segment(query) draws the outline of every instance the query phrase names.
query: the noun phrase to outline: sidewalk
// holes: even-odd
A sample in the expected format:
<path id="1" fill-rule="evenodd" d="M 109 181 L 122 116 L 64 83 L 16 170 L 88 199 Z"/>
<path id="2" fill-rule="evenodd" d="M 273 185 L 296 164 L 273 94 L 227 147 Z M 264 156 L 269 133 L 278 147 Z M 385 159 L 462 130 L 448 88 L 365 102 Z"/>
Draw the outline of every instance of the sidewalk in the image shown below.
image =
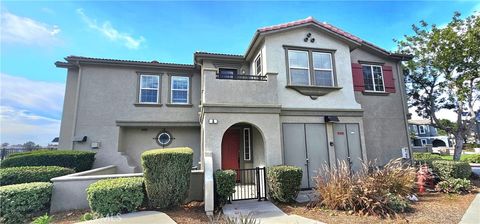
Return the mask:
<path id="1" fill-rule="evenodd" d="M 153 211 L 142 211 L 140 212 L 136 212 L 110 217 L 103 218 L 82 222 L 79 223 L 84 224 L 107 224 L 111 223 L 116 224 L 149 224 L 153 223 L 166 224 L 176 224 L 176 222 L 170 218 L 167 214 L 161 212 Z"/>
<path id="2" fill-rule="evenodd" d="M 478 194 L 477 194 L 475 198 L 472 202 L 462 218 L 459 224 L 476 224 L 480 223 L 480 193 Z"/>
<path id="3" fill-rule="evenodd" d="M 263 224 L 300 224 L 298 223 L 307 224 L 323 224 L 322 222 L 306 218 L 296 215 L 288 215 L 286 214 L 272 203 L 268 201 L 247 200 L 245 201 L 236 201 L 231 203 L 233 204 L 228 204 L 223 207 L 223 212 L 225 216 L 232 217 L 238 217 L 242 216 L 245 217 L 251 214 L 258 221 Z"/>

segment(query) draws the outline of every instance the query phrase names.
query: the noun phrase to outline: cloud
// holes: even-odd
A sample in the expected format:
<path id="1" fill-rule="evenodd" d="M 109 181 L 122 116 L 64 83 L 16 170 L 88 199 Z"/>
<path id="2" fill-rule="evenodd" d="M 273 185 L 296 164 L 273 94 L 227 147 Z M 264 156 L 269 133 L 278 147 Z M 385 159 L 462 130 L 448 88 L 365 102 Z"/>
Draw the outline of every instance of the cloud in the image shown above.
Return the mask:
<path id="1" fill-rule="evenodd" d="M 50 25 L 36 21 L 32 19 L 15 15 L 7 11 L 2 10 L 1 15 L 1 24 L 0 28 L 1 38 L 0 36 L 1 42 L 10 43 L 17 43 L 43 46 L 52 44 L 58 42 L 57 34 L 61 31 L 59 27 L 55 25 Z"/>
<path id="2" fill-rule="evenodd" d="M 90 28 L 99 32 L 108 39 L 112 41 L 116 41 L 123 42 L 124 46 L 130 49 L 138 49 L 141 44 L 145 42 L 145 38 L 142 36 L 136 38 L 127 33 L 120 32 L 111 25 L 110 21 L 104 21 L 100 26 L 95 19 L 90 18 L 85 14 L 83 9 L 77 9 L 77 14 L 79 14 L 82 19 L 88 26 Z"/>
<path id="3" fill-rule="evenodd" d="M 7 142 L 11 144 L 23 143 L 31 140 L 44 146 L 54 138 L 58 136 L 62 111 L 65 88 L 66 84 L 32 80 L 0 73 L 0 88 L 1 92 L 0 97 L 1 106 L 0 107 L 0 142 Z"/>

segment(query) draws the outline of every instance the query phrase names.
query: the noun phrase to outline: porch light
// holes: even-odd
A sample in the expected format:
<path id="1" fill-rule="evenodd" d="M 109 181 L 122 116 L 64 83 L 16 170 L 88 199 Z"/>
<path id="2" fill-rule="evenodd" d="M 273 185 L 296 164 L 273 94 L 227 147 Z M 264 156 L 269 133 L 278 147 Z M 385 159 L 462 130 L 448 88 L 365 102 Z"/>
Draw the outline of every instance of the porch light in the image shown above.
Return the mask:
<path id="1" fill-rule="evenodd" d="M 325 122 L 327 123 L 331 122 L 329 123 L 334 123 L 339 122 L 339 120 L 338 116 L 325 116 L 324 119 Z"/>

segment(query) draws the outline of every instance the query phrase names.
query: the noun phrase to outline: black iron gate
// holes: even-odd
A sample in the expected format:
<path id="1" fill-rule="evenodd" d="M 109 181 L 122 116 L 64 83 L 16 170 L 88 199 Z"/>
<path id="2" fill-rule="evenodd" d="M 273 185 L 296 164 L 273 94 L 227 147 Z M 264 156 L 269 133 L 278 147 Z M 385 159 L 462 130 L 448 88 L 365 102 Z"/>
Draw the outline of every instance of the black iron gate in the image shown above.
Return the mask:
<path id="1" fill-rule="evenodd" d="M 257 168 L 245 169 L 239 169 L 235 170 L 237 174 L 237 182 L 235 188 L 235 193 L 232 194 L 231 199 L 232 201 L 243 200 L 258 199 L 259 201 L 266 200 L 266 167 L 259 168 L 261 167 L 255 167 Z"/>

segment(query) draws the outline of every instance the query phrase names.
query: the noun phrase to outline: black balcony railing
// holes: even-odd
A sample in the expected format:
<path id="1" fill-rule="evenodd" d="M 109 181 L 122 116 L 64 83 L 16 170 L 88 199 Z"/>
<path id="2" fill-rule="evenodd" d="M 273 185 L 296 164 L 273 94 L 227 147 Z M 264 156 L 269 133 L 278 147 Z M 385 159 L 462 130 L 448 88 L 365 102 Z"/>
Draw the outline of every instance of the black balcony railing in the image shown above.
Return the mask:
<path id="1" fill-rule="evenodd" d="M 238 80 L 246 80 L 263 81 L 267 81 L 267 76 L 246 75 L 231 74 L 217 74 L 216 77 L 217 79 L 221 79 Z"/>

